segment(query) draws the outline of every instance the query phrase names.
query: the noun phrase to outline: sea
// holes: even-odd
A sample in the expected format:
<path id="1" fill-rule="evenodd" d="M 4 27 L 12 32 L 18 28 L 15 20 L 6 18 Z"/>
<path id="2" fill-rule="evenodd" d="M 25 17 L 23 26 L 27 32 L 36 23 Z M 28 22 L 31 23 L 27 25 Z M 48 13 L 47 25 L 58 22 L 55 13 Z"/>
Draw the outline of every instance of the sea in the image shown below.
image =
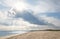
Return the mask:
<path id="1" fill-rule="evenodd" d="M 16 34 L 21 34 L 29 32 L 30 31 L 24 30 L 20 30 L 8 31 L 0 30 L 0 37 L 3 37 Z"/>

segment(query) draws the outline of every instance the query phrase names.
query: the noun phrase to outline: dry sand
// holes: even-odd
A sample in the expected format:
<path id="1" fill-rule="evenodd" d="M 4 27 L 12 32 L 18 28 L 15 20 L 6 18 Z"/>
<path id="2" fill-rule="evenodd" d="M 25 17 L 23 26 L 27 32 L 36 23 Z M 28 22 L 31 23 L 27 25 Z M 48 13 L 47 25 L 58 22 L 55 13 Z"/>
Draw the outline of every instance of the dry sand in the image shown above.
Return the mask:
<path id="1" fill-rule="evenodd" d="M 1 37 L 0 38 L 1 39 L 5 39 L 7 38 Z"/>
<path id="2" fill-rule="evenodd" d="M 5 39 L 60 39 L 60 31 L 35 31 L 27 33 L 14 36 L 7 38 Z"/>

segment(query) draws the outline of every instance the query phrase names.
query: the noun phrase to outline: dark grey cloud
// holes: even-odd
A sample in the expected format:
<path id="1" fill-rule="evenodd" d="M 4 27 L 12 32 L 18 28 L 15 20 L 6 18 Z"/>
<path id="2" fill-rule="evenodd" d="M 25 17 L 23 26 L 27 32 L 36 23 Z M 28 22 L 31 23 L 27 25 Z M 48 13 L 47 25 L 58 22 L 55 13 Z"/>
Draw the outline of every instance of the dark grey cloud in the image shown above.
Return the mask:
<path id="1" fill-rule="evenodd" d="M 21 18 L 25 19 L 24 20 L 29 22 L 33 24 L 42 25 L 46 25 L 46 23 L 44 23 L 44 21 L 40 19 L 39 21 L 33 14 L 30 14 L 33 12 L 25 11 L 23 12 L 17 12 L 17 14 L 15 16 L 16 19 Z"/>

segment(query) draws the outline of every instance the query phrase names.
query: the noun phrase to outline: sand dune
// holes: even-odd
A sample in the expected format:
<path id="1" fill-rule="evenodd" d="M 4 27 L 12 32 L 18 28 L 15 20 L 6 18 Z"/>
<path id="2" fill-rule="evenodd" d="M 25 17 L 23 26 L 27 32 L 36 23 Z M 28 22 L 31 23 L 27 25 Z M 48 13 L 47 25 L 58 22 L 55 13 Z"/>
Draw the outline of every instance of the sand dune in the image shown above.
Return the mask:
<path id="1" fill-rule="evenodd" d="M 35 31 L 27 33 L 14 36 L 7 38 L 5 39 L 60 39 L 60 31 Z"/>

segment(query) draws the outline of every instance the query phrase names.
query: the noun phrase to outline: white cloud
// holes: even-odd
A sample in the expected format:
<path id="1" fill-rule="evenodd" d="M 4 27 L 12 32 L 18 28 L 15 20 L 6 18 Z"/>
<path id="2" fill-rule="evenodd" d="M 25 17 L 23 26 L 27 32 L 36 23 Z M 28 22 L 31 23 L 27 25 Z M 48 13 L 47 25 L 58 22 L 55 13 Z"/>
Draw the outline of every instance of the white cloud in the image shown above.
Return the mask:
<path id="1" fill-rule="evenodd" d="M 17 1 L 18 0 L 7 0 L 3 1 L 8 7 L 12 7 Z"/>
<path id="2" fill-rule="evenodd" d="M 1 5 L 1 1 L 0 3 Z"/>
<path id="3" fill-rule="evenodd" d="M 17 2 L 14 7 L 17 11 L 21 11 L 26 10 L 30 8 L 28 4 L 24 2 Z"/>
<path id="4" fill-rule="evenodd" d="M 16 20 L 13 20 L 13 25 L 16 26 L 14 25 L 21 26 L 29 26 L 30 25 L 31 26 L 35 24 L 28 23 L 30 22 L 23 20 L 25 19 L 20 18 Z"/>
<path id="5" fill-rule="evenodd" d="M 36 15 L 37 13 L 47 13 L 48 11 L 50 14 L 52 12 L 54 13 L 54 12 L 59 12 L 60 11 L 60 4 L 59 4 L 60 1 L 58 3 L 58 0 L 57 1 L 54 0 L 54 1 L 51 0 L 39 0 L 37 5 L 33 7 L 33 10 Z M 55 2 L 57 2 L 55 3 Z M 54 1 L 55 1 L 55 2 Z M 56 4 L 57 3 L 57 4 Z"/>
<path id="6" fill-rule="evenodd" d="M 16 9 L 16 10 L 21 12 L 21 11 L 29 9 L 31 7 L 27 2 L 26 4 L 25 0 L 5 0 L 4 3 L 9 7 Z"/>
<path id="7" fill-rule="evenodd" d="M 54 1 L 56 0 L 38 0 L 36 5 L 29 4 L 29 3 L 25 1 L 27 0 L 4 0 L 4 4 L 5 2 L 6 6 L 11 7 L 17 10 L 18 11 L 22 11 L 30 9 L 35 13 L 33 14 L 40 13 L 53 12 L 59 12 L 60 10 L 60 4 L 59 6 L 60 3 L 58 1 L 60 0 Z M 33 1 L 33 3 L 34 3 L 34 2 Z M 56 3 L 55 4 L 55 2 L 56 2 Z"/>
<path id="8" fill-rule="evenodd" d="M 9 7 L 11 7 L 17 10 L 17 11 L 21 11 L 31 9 L 33 12 L 34 10 L 35 15 L 36 13 L 40 13 L 51 12 L 59 12 L 60 10 L 60 6 L 59 8 L 60 4 L 58 1 L 60 0 L 54 1 L 56 0 L 39 0 L 35 1 L 38 3 L 35 5 L 29 4 L 29 3 L 25 1 L 27 0 L 5 0 L 4 3 Z M 33 3 L 34 3 L 34 2 L 33 1 Z M 55 4 L 55 2 L 56 2 L 56 3 Z"/>
<path id="9" fill-rule="evenodd" d="M 7 26 L 3 25 L 0 25 L 0 30 L 23 30 L 32 29 L 29 27 L 37 27 L 39 25 L 32 24 L 28 22 L 21 18 L 16 20 L 8 20 L 8 22 L 5 22 L 10 24 L 10 21 L 11 21 L 12 25 Z M 6 21 L 7 21 L 7 20 L 3 20 Z"/>
<path id="10" fill-rule="evenodd" d="M 7 17 L 7 13 L 6 12 L 0 11 L 0 19 L 6 19 Z"/>
<path id="11" fill-rule="evenodd" d="M 37 5 L 34 6 L 34 5 L 30 5 L 29 3 L 25 2 L 25 0 L 5 0 L 3 1 L 5 3 L 6 6 L 10 8 L 11 7 L 11 9 L 9 10 L 11 13 L 9 16 L 15 16 L 16 12 L 13 11 L 13 9 L 16 9 L 17 12 L 19 11 L 21 12 L 21 11 L 28 10 L 28 9 L 31 9 L 34 12 L 35 15 L 34 16 L 36 16 L 36 14 L 38 14 L 38 13 L 46 13 L 46 12 L 57 12 L 57 11 L 60 11 L 60 5 L 56 5 L 54 2 L 52 2 L 52 0 L 46 0 L 45 1 L 43 0 L 42 1 L 40 0 L 37 2 Z M 13 25 L 12 26 L 3 26 L 1 25 L 1 27 L 0 30 L 21 30 L 21 29 L 32 29 L 30 27 L 33 27 L 33 29 L 36 29 L 37 28 L 38 29 L 38 26 L 49 26 L 49 25 L 35 25 L 35 24 L 32 24 L 22 19 L 22 18 L 18 19 L 17 20 L 15 19 L 13 20 L 13 18 L 12 19 L 8 17 L 7 14 L 9 14 L 8 12 L 0 12 L 0 20 L 2 18 L 2 19 L 11 19 L 8 21 L 9 23 L 12 20 L 11 24 L 13 22 Z M 56 26 L 60 26 L 59 22 L 60 23 L 60 20 L 57 19 L 52 17 L 48 17 L 48 16 L 41 16 L 41 19 L 43 20 L 46 22 L 56 25 Z M 48 28 L 48 27 L 44 27 L 44 28 Z M 35 28 L 35 26 L 37 27 Z M 41 29 L 39 28 L 39 29 Z M 58 3 L 59 4 L 59 3 Z M 12 10 L 11 9 L 12 9 Z M 33 13 L 32 13 L 33 14 Z M 13 14 L 14 14 L 14 15 Z M 39 17 L 40 18 L 40 17 Z"/>
<path id="12" fill-rule="evenodd" d="M 60 29 L 60 28 L 54 28 L 53 26 L 47 25 L 33 25 L 29 26 L 31 25 L 27 26 L 4 26 L 0 25 L 1 26 L 0 29 L 1 30 L 9 31 L 13 30 L 11 31 L 16 30 L 41 30 L 52 29 Z"/>

